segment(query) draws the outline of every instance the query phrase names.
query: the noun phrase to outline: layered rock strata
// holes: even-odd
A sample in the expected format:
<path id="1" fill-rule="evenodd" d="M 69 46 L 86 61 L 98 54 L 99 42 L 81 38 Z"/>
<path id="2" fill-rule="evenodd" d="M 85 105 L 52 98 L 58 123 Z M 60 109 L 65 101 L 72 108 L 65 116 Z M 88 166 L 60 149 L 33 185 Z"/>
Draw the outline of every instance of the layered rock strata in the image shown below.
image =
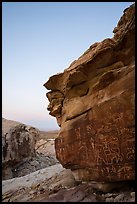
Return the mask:
<path id="1" fill-rule="evenodd" d="M 113 31 L 114 37 L 110 39 L 109 38 L 91 45 L 89 49 L 66 69 L 61 73 L 51 76 L 47 82 L 43 85 L 50 91 L 46 94 L 50 102 L 48 108 L 50 112 L 49 114 L 56 117 L 60 130 L 58 138 L 55 141 L 56 156 L 63 166 L 72 170 L 77 180 L 90 181 L 111 182 L 116 181 L 133 180 L 135 177 L 135 137 L 134 133 L 135 115 L 135 106 L 134 102 L 135 90 L 135 10 L 135 3 L 125 10 L 123 15 Z"/>

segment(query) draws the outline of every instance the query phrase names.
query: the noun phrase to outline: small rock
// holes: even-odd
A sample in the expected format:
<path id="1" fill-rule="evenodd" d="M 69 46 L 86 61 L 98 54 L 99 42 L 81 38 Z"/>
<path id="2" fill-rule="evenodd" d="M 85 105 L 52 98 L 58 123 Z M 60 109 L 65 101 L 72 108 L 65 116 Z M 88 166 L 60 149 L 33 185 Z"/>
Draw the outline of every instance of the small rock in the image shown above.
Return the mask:
<path id="1" fill-rule="evenodd" d="M 130 194 L 132 198 L 133 196 L 135 199 L 135 192 L 131 192 Z"/>
<path id="2" fill-rule="evenodd" d="M 130 202 L 135 202 L 135 198 L 131 198 Z"/>
<path id="3" fill-rule="evenodd" d="M 32 194 L 36 194 L 37 193 L 36 190 L 32 190 L 28 193 L 31 195 Z"/>
<path id="4" fill-rule="evenodd" d="M 114 202 L 119 202 L 124 200 L 124 194 L 119 194 L 119 195 L 115 197 Z"/>
<path id="5" fill-rule="evenodd" d="M 112 193 L 109 193 L 105 194 L 105 198 L 106 196 L 108 198 L 113 196 L 113 194 Z"/>
<path id="6" fill-rule="evenodd" d="M 112 197 L 108 197 L 110 198 L 106 198 L 106 202 L 114 202 L 114 198 Z"/>

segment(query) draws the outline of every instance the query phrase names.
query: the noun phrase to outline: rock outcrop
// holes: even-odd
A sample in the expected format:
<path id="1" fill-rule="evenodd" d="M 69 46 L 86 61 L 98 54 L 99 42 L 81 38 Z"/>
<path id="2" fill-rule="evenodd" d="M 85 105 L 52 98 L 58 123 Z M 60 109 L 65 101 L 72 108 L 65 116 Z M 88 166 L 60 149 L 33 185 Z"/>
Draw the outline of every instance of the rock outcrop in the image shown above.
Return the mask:
<path id="1" fill-rule="evenodd" d="M 4 181 L 2 181 L 2 202 L 135 202 L 135 190 L 132 184 L 128 185 L 124 182 L 121 186 L 122 192 L 119 188 L 117 191 L 103 192 L 96 191 L 90 183 L 82 183 L 78 184 L 75 180 L 72 174 L 71 170 L 63 168 L 61 164 L 57 164 L 43 169 L 42 169 L 25 176 L 19 178 L 15 178 Z"/>
<path id="2" fill-rule="evenodd" d="M 56 159 L 55 152 L 54 143 L 54 139 L 40 139 L 41 135 L 41 130 L 40 132 L 39 130 L 40 134 L 37 139 L 37 141 L 35 147 L 35 154 L 28 158 L 24 159 L 15 166 L 17 167 L 12 170 L 13 174 L 13 177 L 20 177 L 24 176 L 41 169 L 54 165 L 60 162 Z"/>
<path id="3" fill-rule="evenodd" d="M 50 195 L 53 194 L 57 193 L 60 189 L 64 189 L 69 188 L 75 186 L 75 180 L 73 176 L 71 171 L 68 169 L 64 169 L 61 164 L 56 164 L 49 167 L 45 168 L 39 170 L 22 177 L 10 179 L 5 181 L 2 181 L 2 198 L 3 202 L 37 202 L 35 201 L 41 202 L 49 198 Z"/>
<path id="4" fill-rule="evenodd" d="M 56 138 L 55 143 L 56 154 L 57 158 L 64 167 L 72 170 L 76 179 L 86 181 L 112 182 L 117 181 L 134 180 L 135 176 L 135 137 L 134 133 L 135 115 L 135 106 L 134 102 L 135 90 L 135 10 L 135 3 L 128 8 L 124 10 L 124 14 L 120 19 L 117 26 L 113 29 L 114 37 L 110 39 L 106 39 L 101 42 L 98 42 L 94 44 L 80 57 L 76 60 L 62 73 L 51 76 L 47 82 L 43 85 L 50 91 L 46 94 L 50 103 L 48 107 L 49 114 L 56 117 L 60 129 L 58 138 Z"/>
<path id="5" fill-rule="evenodd" d="M 8 179 L 13 177 L 13 171 L 19 163 L 23 161 L 23 159 L 26 159 L 33 156 L 35 154 L 35 150 L 36 138 L 38 136 L 39 132 L 37 129 L 18 122 L 7 120 L 3 118 L 2 121 L 2 175 L 3 179 Z"/>

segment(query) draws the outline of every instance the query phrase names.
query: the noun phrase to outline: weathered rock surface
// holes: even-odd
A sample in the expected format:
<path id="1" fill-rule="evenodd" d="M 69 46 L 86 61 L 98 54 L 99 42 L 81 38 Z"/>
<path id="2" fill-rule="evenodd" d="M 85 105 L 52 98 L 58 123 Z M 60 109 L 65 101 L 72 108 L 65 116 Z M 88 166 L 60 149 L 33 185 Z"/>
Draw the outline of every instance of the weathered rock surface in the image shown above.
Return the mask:
<path id="1" fill-rule="evenodd" d="M 29 174 L 32 172 L 34 172 L 41 169 L 54 165 L 60 162 L 54 157 L 52 156 L 45 156 L 44 154 L 40 154 L 36 152 L 37 153 L 33 156 L 22 160 L 22 162 L 19 162 L 13 170 L 12 169 L 13 174 L 13 178 L 17 177 L 21 177 Z"/>
<path id="2" fill-rule="evenodd" d="M 49 195 L 52 193 L 58 192 L 60 188 L 64 189 L 72 187 L 75 185 L 75 180 L 71 172 L 71 170 L 67 170 L 63 168 L 61 164 L 56 164 L 49 167 L 45 168 L 29 174 L 25 176 L 17 178 L 10 179 L 5 181 L 2 181 L 2 192 L 3 202 L 8 202 L 6 201 L 15 202 L 36 201 L 40 201 L 44 198 L 45 199 Z"/>
<path id="3" fill-rule="evenodd" d="M 124 10 L 124 13 L 113 32 L 115 37 L 94 44 L 80 57 L 76 60 L 62 73 L 52 76 L 44 85 L 47 89 L 51 91 L 46 94 L 50 102 L 48 109 L 51 113 L 48 113 L 56 118 L 60 128 L 59 136 L 55 140 L 55 145 L 57 158 L 65 168 L 68 168 L 72 170 L 76 180 L 107 182 L 130 180 L 134 180 L 135 176 L 135 140 L 134 129 L 135 119 L 134 121 L 135 109 L 134 99 L 135 91 L 135 7 L 135 3 L 128 8 Z"/>
<path id="4" fill-rule="evenodd" d="M 111 202 L 109 201 L 118 202 L 135 202 L 135 194 L 133 184 L 123 182 L 108 184 L 103 185 L 102 183 L 92 182 L 84 183 L 76 182 L 72 173 L 71 170 L 65 169 L 53 159 L 55 156 L 54 146 L 54 142 L 55 134 L 52 139 L 51 133 L 43 133 L 37 136 L 37 141 L 35 147 L 36 153 L 34 156 L 19 163 L 16 167 L 16 172 L 13 171 L 13 176 L 18 178 L 13 178 L 8 180 L 2 181 L 2 202 L 64 202 Z"/>
<path id="5" fill-rule="evenodd" d="M 59 164 L 57 164 L 50 167 L 45 168 L 25 176 L 4 181 L 2 181 L 2 202 L 135 202 L 135 193 L 134 188 L 128 185 L 126 188 L 122 188 L 122 190 L 112 191 L 108 193 L 95 190 L 90 183 L 85 183 L 77 184 L 72 174 L 71 170 L 65 169 Z"/>
<path id="6" fill-rule="evenodd" d="M 12 172 L 20 162 L 24 161 L 23 160 L 33 156 L 35 154 L 35 150 L 36 138 L 38 136 L 39 132 L 37 129 L 30 126 L 27 126 L 24 124 L 17 122 L 4 119 L 2 119 L 2 169 L 3 179 L 8 179 L 13 177 L 13 172 Z"/>
<path id="7" fill-rule="evenodd" d="M 40 153 L 46 156 L 53 156 L 54 158 L 55 154 L 55 148 L 54 147 L 55 139 L 41 139 L 37 141 L 35 146 L 35 150 L 39 153 Z"/>
<path id="8" fill-rule="evenodd" d="M 41 136 L 41 132 L 40 130 L 40 134 L 37 138 L 37 140 L 35 146 L 35 154 L 31 157 L 25 159 L 17 165 L 16 164 L 16 168 L 13 169 L 13 177 L 21 177 L 36 171 L 56 164 L 60 162 L 56 159 L 55 153 L 54 140 L 55 139 L 51 139 L 45 138 L 45 134 L 43 133 L 44 136 Z M 47 137 L 51 137 L 50 133 Z"/>
<path id="9" fill-rule="evenodd" d="M 21 177 L 46 167 L 54 165 L 60 162 L 56 159 L 55 152 L 54 141 L 57 136 L 58 132 L 59 131 L 48 131 L 50 132 L 39 131 L 38 129 L 22 124 L 22 123 L 10 120 L 7 120 L 3 118 L 2 120 L 3 122 L 2 127 L 3 131 L 3 157 L 4 155 L 5 148 L 5 144 L 7 144 L 7 151 L 8 153 L 5 159 L 3 158 L 3 179 L 8 179 L 17 177 Z M 20 143 L 26 139 L 27 146 L 23 147 L 24 143 Z M 12 157 L 8 157 L 11 153 Z M 9 139 L 7 141 L 7 134 Z"/>

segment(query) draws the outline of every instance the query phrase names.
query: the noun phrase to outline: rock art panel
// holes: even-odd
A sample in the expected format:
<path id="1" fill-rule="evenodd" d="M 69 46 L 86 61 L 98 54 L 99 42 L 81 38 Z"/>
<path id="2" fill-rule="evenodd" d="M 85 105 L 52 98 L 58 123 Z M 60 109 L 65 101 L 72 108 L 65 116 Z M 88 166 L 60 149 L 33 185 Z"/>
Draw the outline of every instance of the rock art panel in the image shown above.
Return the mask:
<path id="1" fill-rule="evenodd" d="M 60 130 L 58 138 L 56 138 L 55 143 L 56 155 L 58 159 L 64 167 L 72 170 L 77 180 L 108 182 L 131 180 L 134 180 L 135 176 L 135 98 L 135 16 L 135 3 L 125 10 L 123 14 L 113 31 L 114 35 L 111 39 L 106 39 L 101 42 L 96 43 L 90 46 L 88 50 L 76 60 L 62 73 L 52 76 L 44 85 L 50 92 L 46 93 L 50 102 L 48 109 L 51 115 L 56 117 Z"/>

